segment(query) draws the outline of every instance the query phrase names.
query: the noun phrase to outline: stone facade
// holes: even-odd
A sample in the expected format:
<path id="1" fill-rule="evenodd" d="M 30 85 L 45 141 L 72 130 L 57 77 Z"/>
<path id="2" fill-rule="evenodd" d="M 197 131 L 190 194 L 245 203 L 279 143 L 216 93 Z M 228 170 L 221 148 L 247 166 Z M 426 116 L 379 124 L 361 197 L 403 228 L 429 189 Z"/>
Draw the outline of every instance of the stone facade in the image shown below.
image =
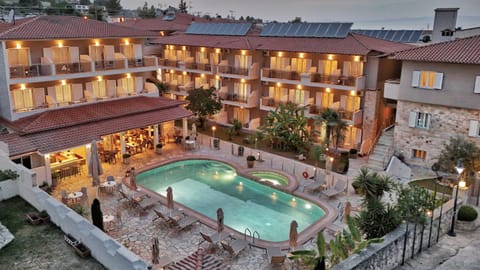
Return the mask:
<path id="1" fill-rule="evenodd" d="M 364 103 L 363 126 L 362 142 L 369 139 L 373 140 L 376 136 L 378 127 L 377 123 L 379 96 L 379 91 L 375 90 L 371 91 L 370 89 L 365 91 Z"/>
<path id="2" fill-rule="evenodd" d="M 480 110 L 471 110 L 435 105 L 422 104 L 408 101 L 398 101 L 397 108 L 396 121 L 394 133 L 395 149 L 396 153 L 402 153 L 407 163 L 411 165 L 415 165 L 429 168 L 437 159 L 441 151 L 450 138 L 458 135 L 466 138 L 480 145 L 480 137 L 468 137 L 470 120 L 480 120 Z M 428 129 L 417 128 L 409 127 L 409 118 L 410 112 L 421 112 L 431 114 L 430 124 Z M 425 159 L 413 158 L 413 150 L 416 149 L 426 151 Z"/>

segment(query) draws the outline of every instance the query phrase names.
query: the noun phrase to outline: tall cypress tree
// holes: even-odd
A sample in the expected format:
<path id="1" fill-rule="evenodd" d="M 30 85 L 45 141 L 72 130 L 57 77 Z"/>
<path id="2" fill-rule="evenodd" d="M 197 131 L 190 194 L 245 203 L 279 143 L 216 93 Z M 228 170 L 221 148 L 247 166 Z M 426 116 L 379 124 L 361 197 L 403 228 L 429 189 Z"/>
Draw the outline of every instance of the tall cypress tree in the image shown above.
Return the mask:
<path id="1" fill-rule="evenodd" d="M 101 210 L 100 203 L 100 201 L 96 198 L 95 198 L 92 203 L 91 208 L 91 212 L 93 225 L 94 225 L 100 229 L 100 230 L 104 231 L 103 224 L 103 214 Z"/>

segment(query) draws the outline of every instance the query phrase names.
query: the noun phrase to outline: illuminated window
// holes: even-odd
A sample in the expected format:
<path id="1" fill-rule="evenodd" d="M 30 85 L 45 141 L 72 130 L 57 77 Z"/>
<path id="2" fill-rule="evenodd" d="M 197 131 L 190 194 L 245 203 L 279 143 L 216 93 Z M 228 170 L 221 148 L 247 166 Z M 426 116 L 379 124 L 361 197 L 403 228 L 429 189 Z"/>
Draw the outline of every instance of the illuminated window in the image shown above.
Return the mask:
<path id="1" fill-rule="evenodd" d="M 414 71 L 412 75 L 412 87 L 418 88 L 429 89 L 436 89 L 438 90 L 442 89 L 443 77 L 443 73 L 440 73 L 432 71 Z"/>
<path id="2" fill-rule="evenodd" d="M 417 149 L 412 149 L 412 158 L 416 159 L 420 159 L 425 160 L 426 156 L 426 151 Z"/>

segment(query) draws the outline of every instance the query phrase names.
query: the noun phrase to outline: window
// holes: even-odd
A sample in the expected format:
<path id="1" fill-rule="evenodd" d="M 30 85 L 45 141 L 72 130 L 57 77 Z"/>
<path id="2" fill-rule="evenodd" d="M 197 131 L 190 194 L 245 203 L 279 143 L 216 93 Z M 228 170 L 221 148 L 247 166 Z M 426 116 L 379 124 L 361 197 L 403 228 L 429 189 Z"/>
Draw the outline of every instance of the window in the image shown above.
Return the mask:
<path id="1" fill-rule="evenodd" d="M 474 93 L 479 93 L 480 95 L 480 75 L 477 75 L 475 79 L 474 88 Z"/>
<path id="2" fill-rule="evenodd" d="M 479 121 L 477 120 L 471 120 L 470 123 L 468 134 L 471 137 L 480 137 L 480 130 Z"/>
<path id="3" fill-rule="evenodd" d="M 430 125 L 431 114 L 427 113 L 417 112 L 410 112 L 409 119 L 409 127 L 419 128 L 428 129 Z"/>
<path id="4" fill-rule="evenodd" d="M 418 88 L 429 89 L 436 89 L 438 90 L 442 89 L 443 77 L 443 73 L 440 73 L 432 71 L 414 71 L 412 75 L 412 87 Z"/>
<path id="5" fill-rule="evenodd" d="M 426 156 L 426 151 L 417 149 L 412 149 L 412 158 L 416 159 L 420 159 L 425 160 Z"/>

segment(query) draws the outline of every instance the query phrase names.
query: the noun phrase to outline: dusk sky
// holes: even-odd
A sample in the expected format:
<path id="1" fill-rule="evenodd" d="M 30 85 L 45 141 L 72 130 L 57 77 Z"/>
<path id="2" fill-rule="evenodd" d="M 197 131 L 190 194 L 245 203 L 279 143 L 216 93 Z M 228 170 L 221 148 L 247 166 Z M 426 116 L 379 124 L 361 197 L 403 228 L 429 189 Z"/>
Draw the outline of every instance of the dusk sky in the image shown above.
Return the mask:
<path id="1" fill-rule="evenodd" d="M 233 14 L 235 18 L 251 16 L 269 21 L 276 20 L 280 22 L 285 22 L 300 16 L 303 21 L 312 22 L 354 22 L 353 28 L 363 28 L 378 29 L 382 27 L 386 29 L 427 29 L 432 27 L 435 8 L 456 7 L 460 8 L 456 25 L 465 28 L 480 26 L 480 0 L 474 0 L 221 0 L 185 0 L 190 7 L 188 12 L 202 15 L 207 14 L 211 16 L 218 14 L 224 17 Z M 146 2 L 150 5 L 164 9 L 170 5 L 178 8 L 179 0 L 150 0 Z M 144 4 L 146 0 L 122 0 L 121 3 L 124 8 L 135 9 Z"/>

